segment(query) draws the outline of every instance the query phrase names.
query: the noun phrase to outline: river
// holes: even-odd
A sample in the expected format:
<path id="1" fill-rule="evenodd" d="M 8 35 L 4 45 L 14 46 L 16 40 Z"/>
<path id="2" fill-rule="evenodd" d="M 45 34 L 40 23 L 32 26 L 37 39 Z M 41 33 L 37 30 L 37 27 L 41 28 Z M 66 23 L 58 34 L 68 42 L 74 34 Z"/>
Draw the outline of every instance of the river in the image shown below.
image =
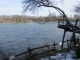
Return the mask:
<path id="1" fill-rule="evenodd" d="M 64 30 L 57 28 L 58 23 L 56 22 L 48 22 L 44 24 L 42 23 L 30 22 L 28 23 L 0 23 L 0 48 L 3 52 L 4 50 L 4 53 L 8 54 L 9 53 L 13 53 L 18 54 L 22 52 L 27 51 L 27 48 L 30 47 L 32 48 L 45 45 L 46 44 L 50 44 L 54 42 L 60 42 L 62 39 L 63 34 Z M 71 33 L 68 33 L 66 38 L 69 38 L 70 34 Z"/>

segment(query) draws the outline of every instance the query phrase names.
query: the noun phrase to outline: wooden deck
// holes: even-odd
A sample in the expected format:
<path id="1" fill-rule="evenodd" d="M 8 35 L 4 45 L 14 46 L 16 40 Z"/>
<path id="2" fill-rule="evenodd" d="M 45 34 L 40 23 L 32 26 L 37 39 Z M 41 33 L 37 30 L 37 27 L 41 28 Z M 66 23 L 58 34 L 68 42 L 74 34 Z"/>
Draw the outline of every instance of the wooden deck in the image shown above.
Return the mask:
<path id="1" fill-rule="evenodd" d="M 58 28 L 63 29 L 65 30 L 65 27 L 67 32 L 68 31 L 73 32 L 72 27 L 71 28 L 68 24 L 67 29 L 66 26 L 67 25 L 58 25 Z M 75 31 L 75 33 L 76 33 L 80 34 L 80 30 L 78 26 L 74 27 L 76 26 L 73 26 Z"/>

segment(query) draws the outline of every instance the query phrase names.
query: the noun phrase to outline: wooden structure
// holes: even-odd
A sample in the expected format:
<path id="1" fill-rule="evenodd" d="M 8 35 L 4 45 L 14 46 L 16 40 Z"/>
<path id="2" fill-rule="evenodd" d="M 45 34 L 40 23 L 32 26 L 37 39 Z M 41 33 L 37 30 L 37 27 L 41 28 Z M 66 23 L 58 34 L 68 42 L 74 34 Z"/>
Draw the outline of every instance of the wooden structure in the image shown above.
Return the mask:
<path id="1" fill-rule="evenodd" d="M 75 32 L 76 33 L 80 34 L 80 29 L 78 25 L 77 27 L 77 23 L 78 21 L 77 19 L 75 25 L 71 26 L 70 25 L 66 25 L 66 21 L 60 20 L 58 20 L 58 28 L 64 29 L 66 31 L 73 32 L 73 27 Z"/>
<path id="2" fill-rule="evenodd" d="M 41 58 L 48 56 L 49 56 L 53 55 L 51 56 L 56 55 L 56 53 L 65 51 L 69 51 L 71 49 L 67 48 L 62 50 L 60 49 L 61 50 L 57 49 L 56 50 L 56 46 L 58 46 L 62 44 L 53 42 L 53 44 L 41 46 L 41 47 L 32 48 L 28 47 L 27 51 L 16 55 L 10 56 L 10 57 L 3 60 L 9 60 L 11 59 L 12 60 L 11 57 L 13 58 L 13 59 L 24 54 L 28 54 L 26 55 L 27 59 L 28 60 L 35 60 L 38 55 L 40 59 Z M 38 50 L 40 50 L 41 49 L 45 51 L 40 52 L 40 51 L 35 53 L 34 55 L 33 51 Z M 71 41 L 69 40 L 63 42 L 67 42 L 67 43 Z M 47 49 L 45 50 L 45 48 L 49 48 Z M 68 43 L 67 46 L 69 47 Z M 51 47 L 53 48 L 50 48 Z"/>
<path id="3" fill-rule="evenodd" d="M 66 20 L 58 20 L 58 28 L 63 29 L 64 29 L 64 32 L 62 40 L 62 44 L 61 49 L 63 49 L 64 44 L 64 40 L 66 33 L 67 31 L 68 33 L 68 31 L 73 33 L 72 38 L 71 36 L 70 48 L 72 46 L 76 48 L 75 50 L 76 52 L 76 57 L 80 57 L 80 51 L 79 53 L 80 47 L 80 39 L 78 38 L 76 38 L 76 33 L 79 34 L 80 34 L 80 27 L 78 25 L 77 27 L 78 20 L 78 18 L 75 23 L 76 24 L 72 24 L 68 19 L 68 23 Z M 70 22 L 70 23 L 69 24 L 69 22 Z"/>

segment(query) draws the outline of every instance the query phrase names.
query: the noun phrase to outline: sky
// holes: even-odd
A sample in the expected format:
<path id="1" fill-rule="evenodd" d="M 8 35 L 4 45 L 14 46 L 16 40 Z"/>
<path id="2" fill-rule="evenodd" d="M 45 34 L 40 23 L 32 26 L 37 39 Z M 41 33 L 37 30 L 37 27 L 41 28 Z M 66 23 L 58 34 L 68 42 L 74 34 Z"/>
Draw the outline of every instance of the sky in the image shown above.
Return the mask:
<path id="1" fill-rule="evenodd" d="M 23 9 L 21 8 L 23 7 L 22 2 L 24 0 L 0 0 L 0 15 L 21 15 L 34 16 L 46 16 L 50 13 L 55 13 L 53 14 L 59 15 L 59 14 L 55 9 L 51 8 L 41 7 L 43 8 L 39 9 L 39 11 L 34 13 L 30 12 L 26 12 L 25 14 L 22 13 Z M 64 0 L 64 2 L 60 2 L 60 0 L 54 0 L 56 1 L 55 4 L 57 6 L 63 10 L 68 16 L 71 16 L 75 14 L 73 10 L 73 7 L 78 4 L 79 0 Z"/>

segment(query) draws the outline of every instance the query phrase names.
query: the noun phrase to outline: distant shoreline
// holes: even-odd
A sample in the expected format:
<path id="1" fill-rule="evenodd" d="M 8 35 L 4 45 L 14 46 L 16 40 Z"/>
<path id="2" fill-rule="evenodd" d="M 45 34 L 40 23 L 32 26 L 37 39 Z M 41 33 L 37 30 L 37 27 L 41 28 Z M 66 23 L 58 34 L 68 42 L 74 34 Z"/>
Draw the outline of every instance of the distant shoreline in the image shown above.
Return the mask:
<path id="1" fill-rule="evenodd" d="M 17 21 L 17 22 L 14 20 L 0 20 L 0 23 L 23 23 L 34 22 L 40 23 L 43 22 L 55 22 L 59 20 L 47 21 L 34 21 L 30 20 L 24 21 Z M 69 20 L 75 22 L 77 20 Z M 79 21 L 80 21 L 80 20 L 79 19 Z"/>

